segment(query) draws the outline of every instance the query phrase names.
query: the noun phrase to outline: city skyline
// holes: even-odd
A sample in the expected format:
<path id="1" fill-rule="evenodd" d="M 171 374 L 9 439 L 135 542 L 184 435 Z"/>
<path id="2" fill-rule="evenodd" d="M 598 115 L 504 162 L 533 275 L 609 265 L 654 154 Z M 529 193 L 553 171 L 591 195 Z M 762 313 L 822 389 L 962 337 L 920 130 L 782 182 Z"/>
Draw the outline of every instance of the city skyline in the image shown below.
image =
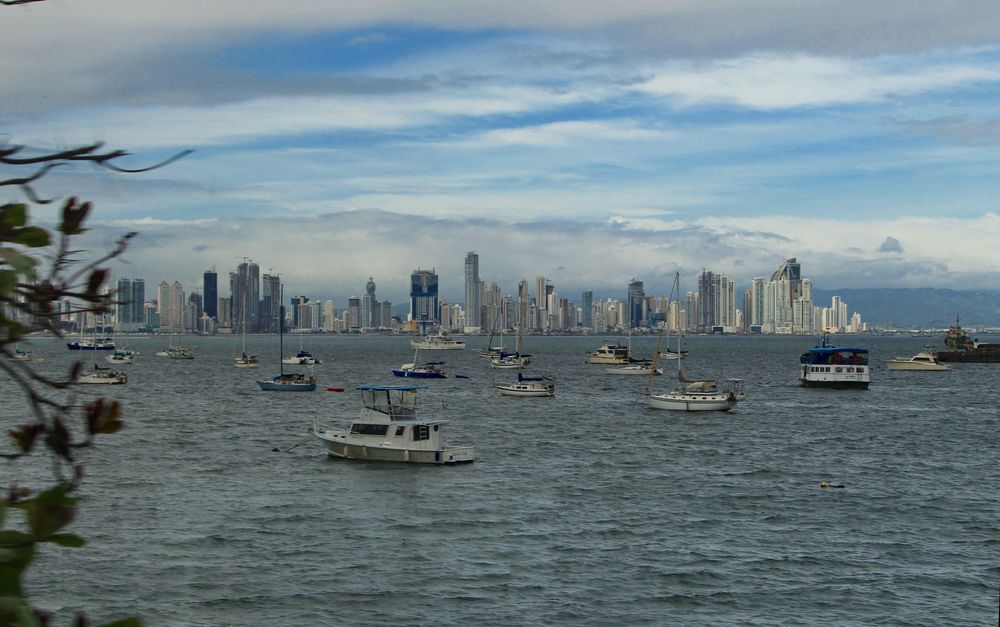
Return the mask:
<path id="1" fill-rule="evenodd" d="M 138 231 L 120 275 L 194 282 L 205 269 L 247 255 L 266 260 L 299 293 L 350 293 L 369 276 L 382 277 L 382 289 L 402 303 L 413 266 L 437 267 L 444 286 L 462 277 L 455 256 L 474 249 L 504 286 L 541 272 L 569 290 L 604 291 L 640 276 L 649 290 L 668 284 L 676 268 L 686 277 L 716 267 L 742 286 L 790 256 L 813 268 L 813 282 L 831 289 L 871 287 L 959 287 L 991 289 L 1000 286 L 997 127 L 994 105 L 1000 85 L 1000 6 L 981 2 L 869 4 L 854 2 L 767 3 L 697 2 L 568 5 L 558 0 L 484 7 L 451 3 L 354 5 L 297 2 L 249 7 L 224 0 L 186 12 L 175 3 L 96 0 L 80 3 L 33 3 L 6 9 L 0 48 L 12 62 L 0 69 L 5 98 L 4 129 L 11 143 L 42 149 L 98 141 L 133 152 L 124 167 L 142 167 L 187 148 L 195 153 L 156 172 L 126 176 L 76 165 L 51 171 L 37 187 L 46 198 L 77 194 L 95 202 L 86 248 L 100 249 L 126 231 Z M 59 204 L 33 206 L 33 219 L 51 223 Z M 41 28 L 47 33 L 45 54 L 36 52 Z"/>

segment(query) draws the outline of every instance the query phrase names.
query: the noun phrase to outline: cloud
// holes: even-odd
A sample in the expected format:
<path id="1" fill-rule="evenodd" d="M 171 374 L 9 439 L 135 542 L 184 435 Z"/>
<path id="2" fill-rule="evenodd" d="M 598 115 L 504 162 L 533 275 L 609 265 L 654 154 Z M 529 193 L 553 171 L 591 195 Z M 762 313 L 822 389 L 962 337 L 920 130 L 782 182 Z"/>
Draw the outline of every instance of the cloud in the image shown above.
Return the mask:
<path id="1" fill-rule="evenodd" d="M 890 59 L 860 60 L 799 55 L 755 54 L 739 58 L 719 60 L 702 64 L 675 63 L 653 71 L 653 76 L 635 88 L 651 95 L 675 98 L 685 106 L 720 103 L 766 110 L 868 103 L 920 93 L 951 88 L 963 84 L 1000 81 L 1000 72 L 994 68 L 971 65 L 932 65 L 909 69 L 894 68 L 900 61 Z"/>
<path id="2" fill-rule="evenodd" d="M 887 236 L 878 249 L 879 252 L 886 253 L 903 253 L 903 248 L 898 239 L 888 236 Z"/>

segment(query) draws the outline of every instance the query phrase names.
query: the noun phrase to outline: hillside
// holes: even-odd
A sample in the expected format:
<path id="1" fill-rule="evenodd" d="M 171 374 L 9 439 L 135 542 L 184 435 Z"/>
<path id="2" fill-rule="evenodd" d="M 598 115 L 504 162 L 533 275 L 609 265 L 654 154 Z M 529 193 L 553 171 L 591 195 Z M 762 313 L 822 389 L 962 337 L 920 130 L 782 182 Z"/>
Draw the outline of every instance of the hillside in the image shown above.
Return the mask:
<path id="1" fill-rule="evenodd" d="M 832 296 L 838 295 L 848 304 L 850 312 L 860 312 L 864 321 L 881 326 L 920 328 L 945 328 L 955 322 L 956 316 L 960 316 L 962 325 L 968 327 L 981 326 L 1000 327 L 1000 290 L 958 290 L 931 288 L 901 289 L 880 288 L 863 289 L 813 290 L 813 303 L 829 308 Z"/>

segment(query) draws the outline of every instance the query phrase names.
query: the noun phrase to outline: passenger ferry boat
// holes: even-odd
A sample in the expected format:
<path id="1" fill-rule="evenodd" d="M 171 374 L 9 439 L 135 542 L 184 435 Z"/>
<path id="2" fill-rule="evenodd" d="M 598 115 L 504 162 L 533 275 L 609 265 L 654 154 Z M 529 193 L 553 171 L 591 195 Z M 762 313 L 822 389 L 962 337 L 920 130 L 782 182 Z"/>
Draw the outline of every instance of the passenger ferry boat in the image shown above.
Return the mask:
<path id="1" fill-rule="evenodd" d="M 806 387 L 824 387 L 842 389 L 852 388 L 857 389 L 868 389 L 870 382 L 870 369 L 868 363 L 868 349 L 856 348 L 837 348 L 829 345 L 829 334 L 825 334 L 819 345 L 800 355 L 800 383 Z"/>
<path id="2" fill-rule="evenodd" d="M 411 340 L 410 344 L 411 348 L 427 350 L 460 350 L 465 348 L 465 342 L 459 340 L 455 340 L 441 334 L 431 335 L 418 339 Z"/>
<path id="3" fill-rule="evenodd" d="M 310 431 L 325 447 L 330 456 L 341 458 L 436 464 L 456 464 L 474 461 L 474 446 L 445 447 L 441 439 L 441 421 L 418 418 L 416 412 L 416 394 L 420 386 L 362 386 L 357 388 L 361 392 L 363 405 L 359 418 L 353 421 L 349 430 L 332 429 L 315 421 Z"/>
<path id="4" fill-rule="evenodd" d="M 596 351 L 587 353 L 589 363 L 594 364 L 626 364 L 630 362 L 630 353 L 628 347 L 612 342 L 606 342 Z"/>

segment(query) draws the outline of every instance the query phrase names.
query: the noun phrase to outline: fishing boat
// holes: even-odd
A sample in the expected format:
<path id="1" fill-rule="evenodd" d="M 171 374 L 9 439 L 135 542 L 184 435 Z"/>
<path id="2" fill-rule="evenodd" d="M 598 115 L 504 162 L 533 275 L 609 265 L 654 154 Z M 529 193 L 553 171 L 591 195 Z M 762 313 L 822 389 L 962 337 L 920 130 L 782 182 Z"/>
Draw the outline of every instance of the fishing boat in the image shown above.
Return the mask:
<path id="1" fill-rule="evenodd" d="M 892 370 L 919 371 L 947 371 L 951 369 L 949 365 L 940 362 L 929 349 L 908 357 L 897 357 L 887 361 L 887 369 Z"/>
<path id="2" fill-rule="evenodd" d="M 427 335 L 419 339 L 411 340 L 410 344 L 411 348 L 427 350 L 461 350 L 465 348 L 465 342 L 452 339 L 443 334 Z"/>
<path id="3" fill-rule="evenodd" d="M 527 376 L 518 371 L 517 381 L 508 383 L 497 383 L 495 386 L 501 395 L 508 396 L 533 397 L 554 397 L 555 389 L 554 381 L 550 378 L 545 376 Z"/>
<path id="4" fill-rule="evenodd" d="M 110 370 L 110 368 L 104 368 L 94 364 L 94 370 L 79 375 L 77 382 L 81 384 L 105 384 L 109 385 L 124 384 L 129 380 L 127 374 Z"/>
<path id="5" fill-rule="evenodd" d="M 822 387 L 840 389 L 868 389 L 870 382 L 870 369 L 868 365 L 868 350 L 861 348 L 839 348 L 831 346 L 828 333 L 823 336 L 818 344 L 800 356 L 801 371 L 799 379 L 803 387 Z"/>
<path id="6" fill-rule="evenodd" d="M 628 347 L 614 342 L 604 342 L 597 350 L 587 353 L 589 363 L 594 364 L 626 364 L 630 363 L 630 356 Z"/>
<path id="7" fill-rule="evenodd" d="M 676 359 L 677 367 L 677 386 L 672 391 L 664 393 L 651 393 L 650 389 L 653 373 L 649 374 L 646 391 L 648 405 L 653 409 L 683 411 L 728 411 L 734 408 L 744 396 L 742 379 L 727 379 L 728 389 L 720 388 L 716 379 L 693 379 L 686 377 L 683 371 L 681 359 Z M 665 321 L 661 326 L 651 368 L 655 371 L 656 357 L 660 355 L 660 347 L 666 326 Z M 683 355 L 683 329 L 678 329 L 676 355 Z M 679 298 L 679 273 L 676 273 L 670 299 L 673 300 L 675 293 Z"/>
<path id="8" fill-rule="evenodd" d="M 427 362 L 421 363 L 418 358 L 419 356 L 419 349 L 415 349 L 413 362 L 402 364 L 400 368 L 392 369 L 392 374 L 397 377 L 412 378 L 447 378 L 447 371 L 442 368 L 446 362 Z"/>
<path id="9" fill-rule="evenodd" d="M 284 373 L 284 360 L 280 358 L 283 353 L 283 331 L 285 319 L 285 309 L 283 303 L 283 289 L 279 298 L 282 303 L 279 309 L 279 374 L 270 379 L 255 381 L 262 391 L 301 392 L 316 391 L 316 378 L 311 373 L 307 375 L 300 373 Z"/>
<path id="10" fill-rule="evenodd" d="M 441 440 L 442 421 L 419 418 L 416 412 L 416 396 L 419 386 L 361 386 L 362 406 L 360 416 L 352 422 L 349 429 L 334 429 L 315 421 L 309 432 L 323 444 L 329 456 L 337 458 L 436 464 L 457 464 L 475 461 L 474 446 L 447 447 Z"/>

